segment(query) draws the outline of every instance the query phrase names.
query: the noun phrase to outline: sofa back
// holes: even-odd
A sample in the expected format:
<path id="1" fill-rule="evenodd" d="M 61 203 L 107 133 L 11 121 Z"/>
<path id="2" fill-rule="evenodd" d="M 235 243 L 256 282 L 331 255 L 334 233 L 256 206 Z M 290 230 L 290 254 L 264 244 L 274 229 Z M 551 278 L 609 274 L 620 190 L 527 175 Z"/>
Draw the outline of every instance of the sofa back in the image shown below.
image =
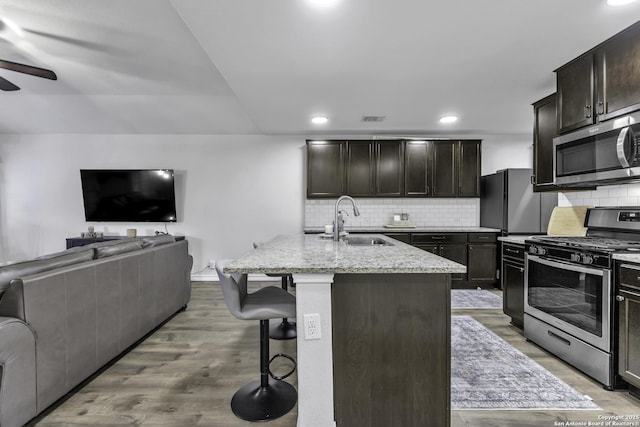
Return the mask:
<path id="1" fill-rule="evenodd" d="M 190 283 L 188 279 L 191 263 L 186 240 L 149 246 L 143 249 L 128 242 L 121 242 L 124 247 L 116 248 L 117 244 L 101 245 L 102 251 L 95 247 L 86 248 L 103 254 L 92 262 L 78 263 L 22 277 L 11 282 L 3 298 L 3 302 L 7 298 L 20 308 L 12 308 L 34 330 L 36 337 L 37 408 L 39 413 L 187 304 L 190 297 Z"/>

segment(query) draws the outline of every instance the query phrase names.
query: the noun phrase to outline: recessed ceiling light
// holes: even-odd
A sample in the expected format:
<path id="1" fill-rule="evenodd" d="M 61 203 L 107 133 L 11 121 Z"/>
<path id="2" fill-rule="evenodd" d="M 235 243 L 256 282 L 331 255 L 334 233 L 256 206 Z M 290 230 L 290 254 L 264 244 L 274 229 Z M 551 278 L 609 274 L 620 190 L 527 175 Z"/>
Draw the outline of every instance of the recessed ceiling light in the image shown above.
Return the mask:
<path id="1" fill-rule="evenodd" d="M 318 6 L 331 6 L 338 2 L 338 0 L 307 0 L 311 3 Z"/>
<path id="2" fill-rule="evenodd" d="M 607 0 L 606 3 L 609 6 L 620 6 L 632 3 L 636 1 L 637 0 Z"/>
<path id="3" fill-rule="evenodd" d="M 450 116 L 444 116 L 440 118 L 439 122 L 443 124 L 448 124 L 456 122 L 458 119 L 458 117 L 453 115 L 448 115 Z"/>
<path id="4" fill-rule="evenodd" d="M 328 118 L 324 116 L 316 116 L 311 119 L 311 122 L 314 124 L 325 124 L 328 122 Z"/>

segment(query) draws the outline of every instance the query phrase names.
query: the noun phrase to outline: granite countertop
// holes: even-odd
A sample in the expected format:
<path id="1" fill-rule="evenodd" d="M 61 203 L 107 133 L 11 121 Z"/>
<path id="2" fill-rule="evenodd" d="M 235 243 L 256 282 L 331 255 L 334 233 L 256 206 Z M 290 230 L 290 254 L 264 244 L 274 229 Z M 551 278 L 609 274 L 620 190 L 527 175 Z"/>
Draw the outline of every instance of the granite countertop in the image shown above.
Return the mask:
<path id="1" fill-rule="evenodd" d="M 513 235 L 509 236 L 502 236 L 498 237 L 498 240 L 501 241 L 509 243 L 518 244 L 524 245 L 525 241 L 531 239 L 531 236 L 527 235 Z"/>
<path id="2" fill-rule="evenodd" d="M 235 260 L 225 268 L 225 273 L 269 273 L 273 274 L 314 273 L 463 273 L 467 271 L 465 266 L 385 236 L 377 234 L 368 235 L 394 243 L 393 246 L 357 246 L 347 245 L 344 241 L 335 242 L 331 239 L 324 238 L 319 234 L 297 234 L 295 235 L 281 235 L 263 244 L 257 249 Z"/>
<path id="3" fill-rule="evenodd" d="M 469 233 L 480 232 L 499 233 L 501 230 L 493 228 L 481 227 L 468 227 L 444 226 L 422 227 L 395 227 L 373 226 L 365 226 L 361 227 L 344 225 L 347 232 L 360 233 L 391 233 L 395 232 L 414 233 L 432 233 L 455 232 L 462 232 Z M 324 232 L 324 227 L 305 227 L 303 232 L 310 233 L 320 233 Z"/>
<path id="4" fill-rule="evenodd" d="M 637 263 L 640 263 L 640 253 L 614 253 L 613 255 L 613 259 L 618 260 Z"/>

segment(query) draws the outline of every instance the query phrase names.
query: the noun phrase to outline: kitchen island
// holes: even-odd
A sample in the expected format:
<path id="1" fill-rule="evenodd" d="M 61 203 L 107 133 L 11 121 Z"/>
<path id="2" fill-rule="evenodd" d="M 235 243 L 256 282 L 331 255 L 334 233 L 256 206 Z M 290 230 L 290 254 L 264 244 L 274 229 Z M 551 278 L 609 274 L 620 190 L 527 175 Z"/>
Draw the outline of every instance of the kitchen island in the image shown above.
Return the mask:
<path id="1" fill-rule="evenodd" d="M 351 236 L 351 244 L 324 238 L 320 235 L 299 234 L 277 237 L 228 265 L 225 273 L 257 273 L 292 274 L 296 285 L 298 334 L 297 345 L 298 379 L 298 427 L 367 426 L 433 426 L 444 427 L 450 425 L 450 295 L 451 273 L 465 273 L 464 266 L 382 235 Z M 316 315 L 320 318 L 319 339 L 306 339 L 304 327 L 306 315 Z"/>

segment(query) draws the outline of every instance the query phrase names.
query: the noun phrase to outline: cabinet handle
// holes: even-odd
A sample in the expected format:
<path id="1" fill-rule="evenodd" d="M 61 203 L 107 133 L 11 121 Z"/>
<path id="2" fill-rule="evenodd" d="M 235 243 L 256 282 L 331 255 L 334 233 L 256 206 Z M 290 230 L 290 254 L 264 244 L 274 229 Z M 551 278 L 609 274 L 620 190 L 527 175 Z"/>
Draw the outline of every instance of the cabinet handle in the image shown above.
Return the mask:
<path id="1" fill-rule="evenodd" d="M 531 184 L 534 185 L 536 184 L 536 177 L 535 175 L 531 175 L 530 180 Z"/>
<path id="2" fill-rule="evenodd" d="M 432 238 L 431 236 L 432 240 L 444 240 L 445 238 L 445 236 L 432 236 Z"/>
<path id="3" fill-rule="evenodd" d="M 585 108 L 585 118 L 591 118 L 591 106 L 589 105 L 587 105 L 583 108 Z"/>
<path id="4" fill-rule="evenodd" d="M 621 302 L 625 300 L 625 298 L 624 297 L 620 295 L 616 295 L 616 301 Z"/>
<path id="5" fill-rule="evenodd" d="M 598 114 L 604 114 L 604 103 L 603 101 L 599 101 L 598 104 Z"/>
<path id="6" fill-rule="evenodd" d="M 430 188 L 427 184 L 426 189 L 426 194 L 428 195 L 429 194 L 429 190 Z"/>
<path id="7" fill-rule="evenodd" d="M 518 267 L 519 272 L 522 273 L 524 272 L 524 268 L 520 267 L 519 269 Z"/>
<path id="8" fill-rule="evenodd" d="M 555 338 L 561 342 L 569 346 L 571 345 L 571 342 L 567 339 L 558 335 L 555 333 L 549 330 L 547 332 L 549 336 Z"/>
<path id="9" fill-rule="evenodd" d="M 520 251 L 507 248 L 504 248 L 504 251 L 507 252 L 518 254 L 520 253 Z"/>
<path id="10" fill-rule="evenodd" d="M 476 237 L 480 240 L 485 239 L 485 240 L 489 238 L 488 236 L 478 236 Z"/>

